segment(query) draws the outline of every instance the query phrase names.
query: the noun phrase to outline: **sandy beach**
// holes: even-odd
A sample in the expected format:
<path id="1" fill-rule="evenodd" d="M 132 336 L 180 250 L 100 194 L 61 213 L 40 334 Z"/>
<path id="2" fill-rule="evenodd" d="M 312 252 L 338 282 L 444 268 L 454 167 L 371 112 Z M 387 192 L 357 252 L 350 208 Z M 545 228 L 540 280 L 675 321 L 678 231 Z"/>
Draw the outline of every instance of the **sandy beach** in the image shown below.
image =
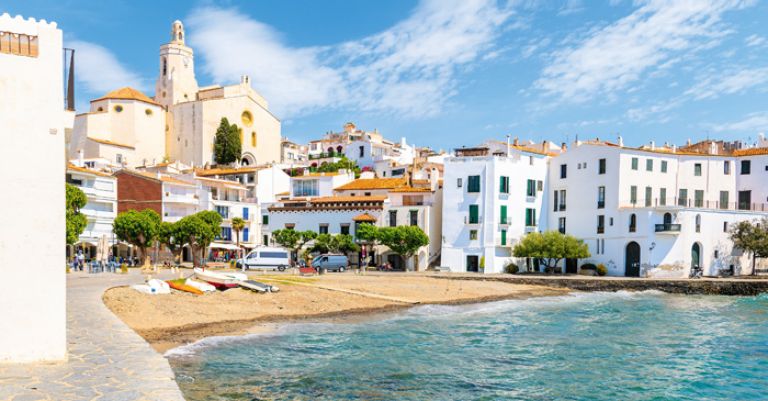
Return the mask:
<path id="1" fill-rule="evenodd" d="M 128 287 L 112 288 L 105 292 L 103 299 L 108 308 L 160 352 L 210 336 L 219 335 L 234 335 L 269 330 L 272 323 L 311 319 L 348 318 L 356 315 L 389 311 L 421 304 L 456 304 L 563 294 L 570 290 L 533 285 L 522 285 L 491 281 L 443 280 L 422 275 L 378 274 L 360 275 L 346 273 L 309 277 L 299 277 L 288 274 L 262 275 L 252 274 L 251 278 L 279 286 L 281 290 L 276 293 L 262 294 L 238 288 L 199 296 L 174 290 L 171 295 L 149 295 L 140 293 Z"/>

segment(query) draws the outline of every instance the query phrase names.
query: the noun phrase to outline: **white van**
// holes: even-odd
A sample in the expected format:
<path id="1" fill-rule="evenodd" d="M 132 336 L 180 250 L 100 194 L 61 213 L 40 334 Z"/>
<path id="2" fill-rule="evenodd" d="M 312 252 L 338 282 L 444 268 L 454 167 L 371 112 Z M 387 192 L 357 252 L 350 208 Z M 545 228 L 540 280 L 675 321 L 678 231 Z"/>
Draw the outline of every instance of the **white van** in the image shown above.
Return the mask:
<path id="1" fill-rule="evenodd" d="M 262 247 L 252 250 L 244 259 L 245 269 L 276 269 L 283 272 L 290 264 L 290 252 L 282 248 L 270 247 Z"/>

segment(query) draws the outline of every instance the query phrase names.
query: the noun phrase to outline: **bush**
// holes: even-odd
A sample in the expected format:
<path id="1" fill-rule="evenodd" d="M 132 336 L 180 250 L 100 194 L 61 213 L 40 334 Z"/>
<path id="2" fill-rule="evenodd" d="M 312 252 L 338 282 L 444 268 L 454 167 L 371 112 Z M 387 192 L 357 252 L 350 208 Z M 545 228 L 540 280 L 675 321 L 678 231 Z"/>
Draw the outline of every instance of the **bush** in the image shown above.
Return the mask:
<path id="1" fill-rule="evenodd" d="M 581 270 L 597 270 L 597 266 L 591 263 L 587 263 L 581 266 Z"/>
<path id="2" fill-rule="evenodd" d="M 603 276 L 607 275 L 607 269 L 605 265 L 603 264 L 598 264 L 596 268 L 599 276 Z"/>
<path id="3" fill-rule="evenodd" d="M 510 274 L 516 274 L 519 272 L 519 268 L 518 265 L 513 262 L 510 262 L 510 263 L 506 265 L 504 269 L 505 273 Z"/>

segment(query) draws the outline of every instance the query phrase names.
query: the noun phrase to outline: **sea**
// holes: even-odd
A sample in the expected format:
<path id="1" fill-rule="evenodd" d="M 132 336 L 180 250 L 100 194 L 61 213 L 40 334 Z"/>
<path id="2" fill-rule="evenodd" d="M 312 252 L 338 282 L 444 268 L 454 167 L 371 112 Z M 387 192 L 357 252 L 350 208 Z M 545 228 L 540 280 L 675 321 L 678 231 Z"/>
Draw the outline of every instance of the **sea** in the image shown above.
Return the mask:
<path id="1" fill-rule="evenodd" d="M 745 297 L 672 295 L 654 291 L 638 292 L 596 292 L 455 306 L 427 305 L 393 313 L 346 321 L 325 321 L 283 324 L 269 333 L 228 337 L 213 337 L 172 350 L 166 354 L 188 401 L 231 400 L 668 400 L 768 400 L 768 295 Z"/>

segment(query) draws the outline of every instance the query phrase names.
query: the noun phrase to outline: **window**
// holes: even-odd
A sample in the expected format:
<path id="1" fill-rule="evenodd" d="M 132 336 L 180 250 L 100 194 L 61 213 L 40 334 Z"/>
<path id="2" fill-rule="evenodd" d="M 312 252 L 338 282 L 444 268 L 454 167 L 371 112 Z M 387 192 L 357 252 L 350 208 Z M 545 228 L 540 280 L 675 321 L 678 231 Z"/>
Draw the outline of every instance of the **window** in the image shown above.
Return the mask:
<path id="1" fill-rule="evenodd" d="M 678 202 L 678 206 L 682 206 L 684 207 L 688 206 L 688 194 L 687 189 L 681 188 L 679 190 Z"/>
<path id="2" fill-rule="evenodd" d="M 418 211 L 416 210 L 411 210 L 409 211 L 409 215 L 410 225 L 413 226 L 417 226 L 418 224 Z"/>
<path id="3" fill-rule="evenodd" d="M 533 156 L 529 156 L 529 165 L 534 165 L 534 158 Z"/>
<path id="4" fill-rule="evenodd" d="M 389 213 L 389 226 L 392 227 L 396 227 L 397 225 L 397 210 L 390 210 Z"/>
<path id="5" fill-rule="evenodd" d="M 460 188 L 461 188 L 463 184 L 462 182 L 462 178 L 458 178 L 457 181 L 457 187 Z"/>
<path id="6" fill-rule="evenodd" d="M 526 195 L 529 197 L 535 197 L 536 195 L 536 181 L 534 180 L 528 179 L 527 182 Z"/>
<path id="7" fill-rule="evenodd" d="M 719 204 L 719 208 L 722 209 L 726 209 L 728 208 L 729 198 L 729 191 L 720 191 Z"/>
<path id="8" fill-rule="evenodd" d="M 507 207 L 506 205 L 501 205 L 500 208 L 500 224 L 508 224 Z"/>
<path id="9" fill-rule="evenodd" d="M 477 240 L 478 238 L 478 231 L 476 230 L 470 230 L 469 233 L 469 239 L 472 240 Z"/>
<path id="10" fill-rule="evenodd" d="M 561 164 L 560 167 L 560 177 L 561 179 L 565 179 L 567 176 L 567 165 L 565 164 Z"/>
<path id="11" fill-rule="evenodd" d="M 597 228 L 597 233 L 600 234 L 604 233 L 605 225 L 605 216 L 603 215 L 598 215 Z"/>
<path id="12" fill-rule="evenodd" d="M 501 239 L 500 244 L 502 245 L 506 245 L 507 239 L 507 231 L 502 229 L 501 232 Z"/>
<path id="13" fill-rule="evenodd" d="M 717 250 L 714 251 L 714 256 L 715 258 L 719 258 L 719 251 Z"/>
<path id="14" fill-rule="evenodd" d="M 120 105 L 115 105 L 117 106 L 113 106 L 115 107 L 113 108 L 115 112 L 119 113 L 123 111 L 123 107 Z"/>
<path id="15" fill-rule="evenodd" d="M 229 215 L 229 208 L 226 206 L 215 206 L 215 210 L 223 219 L 227 219 Z"/>
<path id="16" fill-rule="evenodd" d="M 151 116 L 153 115 L 153 111 L 150 109 L 145 109 L 145 113 L 147 116 Z"/>
<path id="17" fill-rule="evenodd" d="M 646 162 L 646 171 L 653 171 L 653 160 L 651 159 L 647 159 Z"/>
<path id="18" fill-rule="evenodd" d="M 479 222 L 479 206 L 477 205 L 469 205 L 469 224 L 478 224 Z"/>
<path id="19" fill-rule="evenodd" d="M 231 227 L 221 227 L 221 230 L 220 237 L 222 240 L 231 241 L 232 230 Z"/>
<path id="20" fill-rule="evenodd" d="M 563 234 L 567 233 L 566 232 L 566 218 L 564 217 L 560 217 L 558 220 L 558 231 Z"/>
<path id="21" fill-rule="evenodd" d="M 262 224 L 264 225 L 268 225 L 269 223 L 269 215 L 262 215 Z"/>
<path id="22" fill-rule="evenodd" d="M 695 231 L 698 233 L 702 232 L 701 231 L 701 215 L 697 214 L 695 217 Z"/>
<path id="23" fill-rule="evenodd" d="M 359 145 L 359 158 L 363 158 L 365 154 L 365 147 L 361 145 L 360 147 Z"/>
<path id="24" fill-rule="evenodd" d="M 751 172 L 751 161 L 749 160 L 742 160 L 741 163 L 741 175 L 749 175 Z"/>
<path id="25" fill-rule="evenodd" d="M 659 205 L 664 206 L 666 206 L 666 188 L 660 188 L 659 191 Z"/>
<path id="26" fill-rule="evenodd" d="M 635 215 L 634 213 L 630 215 L 629 224 L 629 232 L 636 232 L 637 219 L 636 214 Z"/>
<path id="27" fill-rule="evenodd" d="M 264 234 L 262 240 L 263 241 L 262 244 L 264 245 L 268 245 L 270 244 L 269 240 L 269 236 L 268 234 Z"/>
<path id="28" fill-rule="evenodd" d="M 723 223 L 723 232 L 728 232 L 728 223 L 729 222 L 725 221 Z"/>
<path id="29" fill-rule="evenodd" d="M 243 219 L 248 220 L 249 216 L 249 209 L 248 207 L 244 207 L 242 211 Z"/>
<path id="30" fill-rule="evenodd" d="M 347 224 L 341 224 L 340 227 L 340 234 L 347 235 L 351 234 L 350 233 L 350 224 L 346 223 Z"/>
<path id="31" fill-rule="evenodd" d="M 645 205 L 646 207 L 650 207 L 652 204 L 652 187 L 648 186 L 645 189 Z"/>
<path id="32" fill-rule="evenodd" d="M 634 205 L 637 203 L 637 186 L 634 186 L 634 185 L 630 187 L 630 203 Z"/>
<path id="33" fill-rule="evenodd" d="M 248 242 L 249 240 L 249 228 L 244 228 L 243 231 L 243 240 L 244 242 Z"/>
<path id="34" fill-rule="evenodd" d="M 614 219 L 615 218 L 611 217 L 609 219 L 609 226 L 613 226 L 614 224 Z"/>
<path id="35" fill-rule="evenodd" d="M 257 145 L 257 136 L 255 132 L 252 132 L 251 135 L 251 145 L 252 147 L 256 147 Z M 291 159 L 293 155 L 291 153 Z"/>
<path id="36" fill-rule="evenodd" d="M 695 163 L 694 166 L 694 176 L 701 176 L 702 174 L 702 164 L 700 163 Z"/>
<path id="37" fill-rule="evenodd" d="M 115 160 L 117 164 L 122 165 L 123 163 L 123 158 L 122 154 L 116 154 L 115 159 Z"/>
<path id="38" fill-rule="evenodd" d="M 695 190 L 694 193 L 694 206 L 699 208 L 704 206 L 704 191 L 702 190 Z"/>
<path id="39" fill-rule="evenodd" d="M 750 210 L 751 208 L 751 191 L 747 190 L 748 191 L 739 191 L 738 196 L 738 209 L 741 210 Z"/>
<path id="40" fill-rule="evenodd" d="M 556 189 L 553 193 L 554 200 L 553 203 L 553 211 L 558 211 L 559 207 L 559 191 L 557 190 Z"/>
<path id="41" fill-rule="evenodd" d="M 242 112 L 241 116 L 241 120 L 244 126 L 249 127 L 252 125 L 253 121 L 253 117 L 250 111 L 246 110 Z"/>
<path id="42" fill-rule="evenodd" d="M 726 161 L 728 160 L 724 161 L 724 175 L 730 175 L 731 173 L 731 165 L 730 161 Z"/>
<path id="43" fill-rule="evenodd" d="M 566 209 L 566 190 L 560 190 L 559 193 L 559 199 L 558 210 L 561 211 L 565 211 Z"/>
<path id="44" fill-rule="evenodd" d="M 478 175 L 474 176 L 469 176 L 468 179 L 468 184 L 467 191 L 471 193 L 479 193 L 480 191 L 480 177 L 481 176 Z"/>
<path id="45" fill-rule="evenodd" d="M 526 211 L 526 221 L 526 227 L 535 227 L 536 225 L 536 213 L 535 209 L 531 208 L 527 208 Z"/>
<path id="46" fill-rule="evenodd" d="M 601 209 L 605 207 L 605 186 L 601 186 L 599 187 L 598 188 L 598 192 L 597 209 Z"/>
<path id="47" fill-rule="evenodd" d="M 318 233 L 321 234 L 328 234 L 329 232 L 329 225 L 326 223 L 321 223 L 320 225 L 319 223 Z"/>
<path id="48" fill-rule="evenodd" d="M 606 172 L 606 159 L 602 158 L 604 159 L 599 159 L 599 163 L 598 174 L 605 174 Z"/>
<path id="49" fill-rule="evenodd" d="M 638 167 L 639 161 L 637 157 L 633 157 L 631 160 L 631 169 L 634 170 L 638 170 Z"/>
<path id="50" fill-rule="evenodd" d="M 666 173 L 667 171 L 668 162 L 663 160 L 662 162 L 661 160 L 661 171 L 662 173 Z"/>
<path id="51" fill-rule="evenodd" d="M 293 196 L 299 197 L 314 196 L 319 196 L 319 187 L 318 180 L 293 180 Z"/>
<path id="52" fill-rule="evenodd" d="M 509 192 L 509 177 L 507 176 L 501 176 L 500 179 L 500 192 L 506 194 L 510 193 Z"/>
<path id="53" fill-rule="evenodd" d="M 537 180 L 537 191 L 542 191 L 543 189 L 543 181 L 539 180 L 538 182 Z"/>

